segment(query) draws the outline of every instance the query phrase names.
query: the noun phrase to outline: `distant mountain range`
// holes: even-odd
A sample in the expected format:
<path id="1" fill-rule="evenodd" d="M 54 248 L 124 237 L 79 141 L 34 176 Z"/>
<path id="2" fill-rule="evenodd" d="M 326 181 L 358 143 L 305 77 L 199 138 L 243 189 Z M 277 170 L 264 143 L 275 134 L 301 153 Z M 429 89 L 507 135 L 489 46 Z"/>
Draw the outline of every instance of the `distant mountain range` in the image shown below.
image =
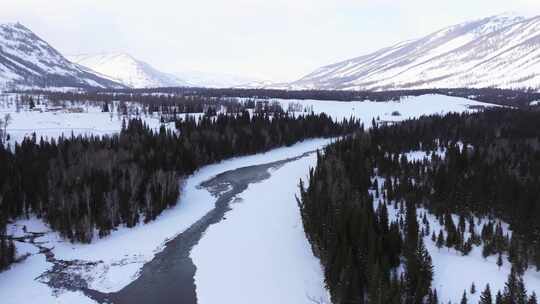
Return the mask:
<path id="1" fill-rule="evenodd" d="M 261 87 L 266 84 L 255 79 L 225 74 L 217 74 L 191 71 L 180 73 L 176 75 L 160 71 L 148 64 L 126 53 L 107 53 L 64 56 L 45 41 L 20 23 L 6 23 L 0 25 L 0 88 L 44 88 L 48 87 L 91 88 L 142 88 L 187 86 L 208 87 Z"/>
<path id="2" fill-rule="evenodd" d="M 405 41 L 369 54 L 320 68 L 299 80 L 283 86 L 284 88 L 305 89 L 374 90 L 442 88 L 454 88 L 459 87 L 476 88 L 491 87 L 516 89 L 523 88 L 532 88 L 538 90 L 540 86 L 540 17 L 527 18 L 513 15 L 500 15 L 451 26 L 435 32 L 419 39 Z"/>
<path id="3" fill-rule="evenodd" d="M 175 73 L 165 73 L 125 53 L 109 53 L 78 55 L 65 57 L 27 28 L 18 23 L 0 24 L 0 89 L 7 87 L 74 87 L 129 88 L 174 87 L 182 86 L 199 87 L 226 87 L 345 90 L 380 90 L 450 88 L 480 88 L 491 87 L 517 89 L 540 89 L 540 16 L 531 18 L 512 15 L 498 15 L 448 27 L 418 39 L 402 42 L 366 55 L 323 67 L 292 83 L 276 84 L 234 75 L 188 71 Z"/>
<path id="4" fill-rule="evenodd" d="M 176 74 L 180 77 L 187 80 L 191 85 L 197 87 L 220 88 L 234 88 L 238 87 L 257 88 L 261 88 L 266 86 L 270 84 L 270 82 L 263 81 L 259 79 L 251 77 L 240 76 L 231 74 L 213 73 L 204 72 L 198 71 L 185 71 Z"/>
<path id="5" fill-rule="evenodd" d="M 71 61 L 86 67 L 101 74 L 106 76 L 111 79 L 132 88 L 178 87 L 206 87 L 217 88 L 240 87 L 263 87 L 266 83 L 257 80 L 252 78 L 226 74 L 211 73 L 196 71 L 186 71 L 175 74 L 162 72 L 151 66 L 148 63 L 141 61 L 126 53 L 101 53 L 99 54 L 91 54 L 67 56 Z"/>
<path id="6" fill-rule="evenodd" d="M 6 24 L 0 24 L 0 89 L 13 86 L 22 87 L 87 87 L 110 88 L 122 88 L 126 86 L 101 76 L 96 73 L 69 61 L 50 45 L 40 38 L 27 28 L 19 23 L 8 23 Z"/>

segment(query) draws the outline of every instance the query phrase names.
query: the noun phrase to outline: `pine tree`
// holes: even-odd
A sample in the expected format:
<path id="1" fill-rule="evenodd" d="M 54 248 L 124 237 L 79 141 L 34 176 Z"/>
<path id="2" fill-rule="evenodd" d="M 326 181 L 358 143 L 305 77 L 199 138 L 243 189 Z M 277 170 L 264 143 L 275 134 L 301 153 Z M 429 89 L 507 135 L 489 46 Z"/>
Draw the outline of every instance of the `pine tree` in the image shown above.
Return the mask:
<path id="1" fill-rule="evenodd" d="M 496 297 L 495 304 L 504 304 L 503 296 L 499 290 L 496 295 Z"/>
<path id="2" fill-rule="evenodd" d="M 467 294 L 466 296 L 466 291 L 464 291 L 463 293 L 462 300 L 461 298 L 460 304 L 466 304 L 468 303 Z"/>
<path id="3" fill-rule="evenodd" d="M 480 296 L 480 300 L 479 304 L 493 304 L 492 296 L 489 284 L 487 284 L 484 290 L 481 294 Z"/>
<path id="4" fill-rule="evenodd" d="M 509 303 L 515 299 L 517 286 L 517 278 L 516 273 L 514 268 L 512 268 L 507 280 L 505 284 L 505 286 L 503 294 L 504 300 Z"/>
<path id="5" fill-rule="evenodd" d="M 538 304 L 537 297 L 535 292 L 533 292 L 527 303 L 528 304 Z"/>
<path id="6" fill-rule="evenodd" d="M 440 230 L 439 233 L 436 244 L 437 248 L 441 249 L 444 245 L 445 244 L 445 240 L 444 235 L 442 230 Z"/>
<path id="7" fill-rule="evenodd" d="M 503 263 L 502 255 L 500 252 L 497 259 L 497 263 L 496 261 L 498 268 L 499 266 L 499 270 L 502 267 Z"/>
<path id="8" fill-rule="evenodd" d="M 518 280 L 516 288 L 516 300 L 517 304 L 527 304 L 527 298 L 528 298 L 526 289 L 524 284 L 523 277 L 520 275 L 518 278 Z"/>
<path id="9" fill-rule="evenodd" d="M 475 294 L 476 292 L 476 287 L 474 282 L 472 282 L 472 284 L 470 288 L 470 292 L 471 294 Z"/>

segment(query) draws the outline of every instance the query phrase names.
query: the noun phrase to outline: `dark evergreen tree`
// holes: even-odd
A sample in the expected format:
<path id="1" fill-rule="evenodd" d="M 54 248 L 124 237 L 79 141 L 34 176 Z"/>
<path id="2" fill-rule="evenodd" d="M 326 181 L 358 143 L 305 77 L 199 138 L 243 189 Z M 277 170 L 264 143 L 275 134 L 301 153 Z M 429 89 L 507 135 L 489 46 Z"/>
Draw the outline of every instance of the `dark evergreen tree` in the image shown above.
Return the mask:
<path id="1" fill-rule="evenodd" d="M 467 294 L 466 296 L 466 291 L 464 291 L 460 302 L 462 304 L 466 304 L 468 303 Z"/>
<path id="2" fill-rule="evenodd" d="M 492 295 L 489 284 L 487 284 L 483 292 L 481 293 L 480 298 L 479 304 L 493 304 Z"/>
<path id="3" fill-rule="evenodd" d="M 503 296 L 499 290 L 496 295 L 496 298 L 495 303 L 498 304 L 504 304 L 504 301 Z"/>
<path id="4" fill-rule="evenodd" d="M 502 254 L 499 253 L 496 264 L 497 264 L 498 267 L 501 268 L 503 264 Z"/>
<path id="5" fill-rule="evenodd" d="M 438 249 L 439 247 L 439 249 L 443 247 L 445 243 L 445 240 L 444 235 L 442 231 L 443 230 L 440 230 L 438 235 L 436 245 Z"/>
<path id="6" fill-rule="evenodd" d="M 537 297 L 535 292 L 533 292 L 528 301 L 527 304 L 538 304 Z"/>

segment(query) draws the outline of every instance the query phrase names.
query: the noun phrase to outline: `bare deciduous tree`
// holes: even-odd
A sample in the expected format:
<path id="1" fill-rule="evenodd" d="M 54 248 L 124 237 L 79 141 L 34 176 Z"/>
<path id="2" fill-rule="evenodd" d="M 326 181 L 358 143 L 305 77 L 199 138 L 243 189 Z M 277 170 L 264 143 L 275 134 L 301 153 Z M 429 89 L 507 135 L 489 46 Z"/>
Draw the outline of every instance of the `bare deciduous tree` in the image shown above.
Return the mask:
<path id="1" fill-rule="evenodd" d="M 3 144 L 4 140 L 4 129 L 3 131 L 4 126 L 4 122 L 2 118 L 0 118 L 0 144 Z"/>
<path id="2" fill-rule="evenodd" d="M 10 114 L 9 113 L 5 115 L 3 121 L 1 118 L 0 121 L 0 128 L 3 127 L 3 131 L 1 135 L 2 140 L 0 141 L 5 142 L 7 139 L 7 128 L 12 121 L 12 118 Z"/>

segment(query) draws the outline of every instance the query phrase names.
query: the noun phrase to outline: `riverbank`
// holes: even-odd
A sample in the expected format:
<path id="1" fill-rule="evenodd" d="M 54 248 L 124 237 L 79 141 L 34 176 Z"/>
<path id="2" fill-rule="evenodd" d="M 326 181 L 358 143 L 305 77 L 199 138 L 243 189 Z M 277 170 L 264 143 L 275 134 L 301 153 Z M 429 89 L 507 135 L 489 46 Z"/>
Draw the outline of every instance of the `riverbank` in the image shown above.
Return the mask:
<path id="1" fill-rule="evenodd" d="M 332 141 L 327 139 L 316 139 L 302 142 L 291 147 L 281 148 L 257 155 L 236 158 L 202 168 L 184 182 L 183 194 L 176 206 L 164 212 L 156 221 L 129 229 L 125 228 L 118 229 L 109 236 L 87 245 L 66 243 L 38 219 L 20 220 L 10 226 L 10 233 L 23 234 L 23 226 L 29 232 L 45 232 L 44 236 L 38 239 L 41 245 L 50 248 L 56 259 L 64 261 L 79 261 L 62 270 L 73 278 L 82 278 L 87 286 L 83 288 L 105 294 L 118 292 L 139 278 L 142 267 L 163 250 L 168 242 L 185 231 L 214 208 L 215 199 L 211 193 L 198 185 L 223 172 L 237 169 L 241 167 L 264 164 L 297 156 L 322 147 Z M 44 259 L 43 254 L 35 253 L 25 261 L 0 274 L 0 293 L 8 295 L 5 303 L 17 303 L 32 298 L 41 303 L 60 303 L 66 299 L 80 298 L 80 302 L 89 302 L 81 293 L 67 288 L 45 288 L 44 283 L 49 283 L 46 277 L 35 278 L 53 268 L 53 264 Z M 35 274 L 30 276 L 29 272 Z"/>

